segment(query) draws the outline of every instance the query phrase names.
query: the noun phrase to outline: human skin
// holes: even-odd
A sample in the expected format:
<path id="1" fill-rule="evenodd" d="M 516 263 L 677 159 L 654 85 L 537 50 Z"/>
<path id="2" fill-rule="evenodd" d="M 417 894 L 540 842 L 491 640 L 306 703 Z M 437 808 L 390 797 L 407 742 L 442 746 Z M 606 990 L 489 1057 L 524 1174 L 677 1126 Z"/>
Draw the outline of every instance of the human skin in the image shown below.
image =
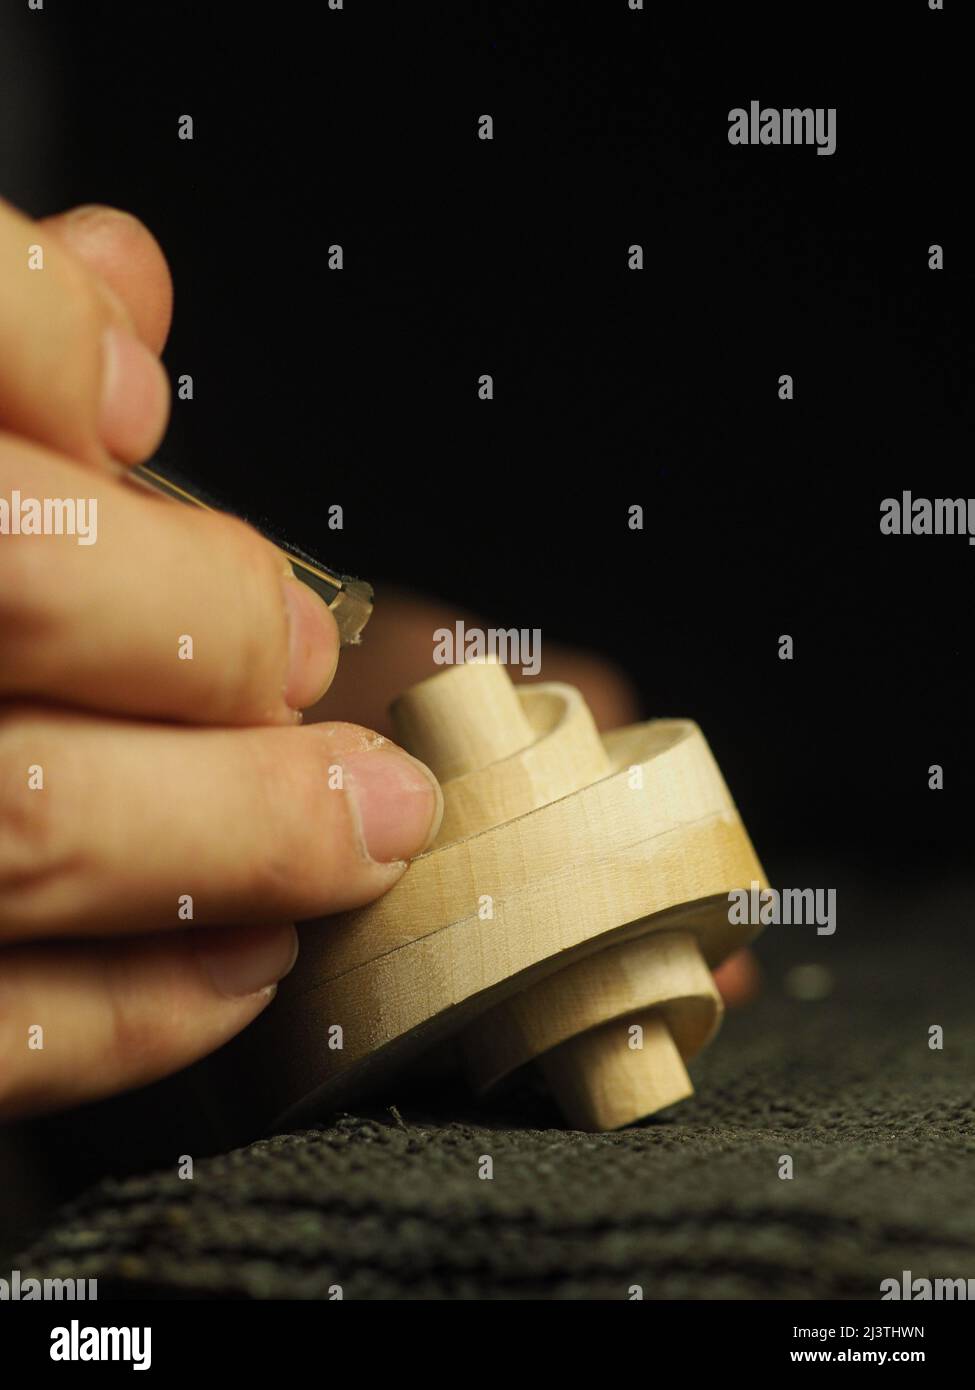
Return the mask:
<path id="1" fill-rule="evenodd" d="M 128 482 L 126 468 L 149 457 L 166 431 L 170 388 L 159 358 L 169 332 L 174 294 L 165 257 L 147 228 L 125 212 L 90 206 L 34 222 L 0 201 L 0 496 L 97 498 L 98 542 L 81 547 L 74 536 L 0 535 L 0 1118 L 69 1106 L 160 1078 L 222 1045 L 264 1010 L 299 949 L 293 923 L 362 905 L 390 889 L 439 828 L 443 800 L 430 771 L 378 734 L 389 698 L 426 672 L 432 606 L 401 597 L 379 605 L 348 684 L 333 618 L 323 603 L 294 579 L 279 552 L 237 519 L 170 505 Z M 584 653 L 552 651 L 545 676 L 580 684 L 603 728 L 635 718 L 632 693 L 621 675 Z M 752 966 L 727 967 L 721 983 L 732 998 L 745 992 Z M 193 660 L 177 658 L 180 635 L 193 636 Z M 330 788 L 334 765 L 343 767 L 343 790 Z M 300 726 L 297 711 L 312 708 L 314 717 Z"/>

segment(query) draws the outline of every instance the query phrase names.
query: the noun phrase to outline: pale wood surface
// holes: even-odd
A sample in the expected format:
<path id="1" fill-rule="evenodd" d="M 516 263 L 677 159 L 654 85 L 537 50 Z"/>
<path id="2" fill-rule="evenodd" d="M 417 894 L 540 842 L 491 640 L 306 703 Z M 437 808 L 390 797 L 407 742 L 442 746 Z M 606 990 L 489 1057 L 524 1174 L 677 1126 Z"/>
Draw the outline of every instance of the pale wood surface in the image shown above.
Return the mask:
<path id="1" fill-rule="evenodd" d="M 681 1056 L 688 1061 L 716 1034 L 723 1011 L 722 1000 L 693 932 L 661 931 L 627 939 L 586 956 L 516 993 L 478 1018 L 460 1037 L 469 1076 L 478 1091 L 489 1089 L 522 1065 L 579 1034 L 609 1024 L 617 1025 L 605 1035 L 617 1039 L 625 1050 L 632 1051 L 626 1029 L 651 1008 L 674 1039 Z"/>
<path id="2" fill-rule="evenodd" d="M 683 1062 L 716 1028 L 721 1008 L 708 972 L 758 929 L 728 924 L 727 892 L 766 879 L 701 731 L 691 721 L 661 720 L 599 736 L 577 691 L 557 684 L 514 689 L 503 668 L 489 664 L 453 668 L 414 687 L 393 707 L 400 740 L 444 777 L 445 819 L 439 839 L 382 900 L 361 910 L 302 928 L 302 952 L 261 1029 L 261 1046 L 275 1048 L 274 1099 L 290 1118 L 300 1118 L 307 1103 L 344 1103 L 386 1080 L 438 1041 L 462 1033 L 477 1084 L 490 1085 L 529 1057 L 560 1051 L 545 1064 L 577 1121 L 599 1127 L 621 1113 L 632 1120 L 685 1093 Z M 645 1022 L 654 1018 L 638 1057 L 625 1046 L 627 1016 Z M 335 1023 L 343 1028 L 343 1049 L 329 1049 L 326 1030 Z M 535 999 L 546 1019 L 525 1029 L 524 1017 Z M 671 947 L 654 954 L 645 938 L 663 931 Z M 496 1008 L 531 987 L 538 992 L 500 1012 Z M 611 1056 L 621 1038 L 628 1056 Z"/>

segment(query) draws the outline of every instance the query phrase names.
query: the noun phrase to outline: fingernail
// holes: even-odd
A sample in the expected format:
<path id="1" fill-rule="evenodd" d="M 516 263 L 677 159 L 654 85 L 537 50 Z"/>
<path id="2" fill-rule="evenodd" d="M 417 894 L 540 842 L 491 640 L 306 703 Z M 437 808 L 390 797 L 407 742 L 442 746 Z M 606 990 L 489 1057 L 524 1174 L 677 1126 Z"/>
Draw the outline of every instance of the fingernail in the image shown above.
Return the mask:
<path id="1" fill-rule="evenodd" d="M 208 932 L 206 944 L 199 944 L 200 956 L 216 992 L 227 998 L 239 998 L 267 991 L 288 974 L 293 967 L 298 953 L 298 937 L 294 925 L 272 927 L 229 927 L 212 929 Z"/>
<path id="2" fill-rule="evenodd" d="M 102 395 L 99 427 L 102 443 L 114 457 L 128 463 L 141 461 L 149 455 L 162 437 L 168 416 L 169 393 L 168 380 L 160 362 L 147 346 L 132 333 L 113 325 L 105 329 L 103 336 L 103 362 Z"/>
<path id="3" fill-rule="evenodd" d="M 284 698 L 291 709 L 302 710 L 314 704 L 327 690 L 335 673 L 339 652 L 339 641 L 336 623 L 326 603 L 306 585 L 289 576 L 282 580 L 289 621 L 289 663 Z"/>
<path id="4" fill-rule="evenodd" d="M 384 742 L 373 749 L 351 752 L 341 758 L 344 788 L 351 798 L 358 830 L 368 857 L 379 864 L 406 860 L 428 848 L 439 830 L 443 814 L 443 796 L 439 784 L 426 766 L 392 743 Z"/>

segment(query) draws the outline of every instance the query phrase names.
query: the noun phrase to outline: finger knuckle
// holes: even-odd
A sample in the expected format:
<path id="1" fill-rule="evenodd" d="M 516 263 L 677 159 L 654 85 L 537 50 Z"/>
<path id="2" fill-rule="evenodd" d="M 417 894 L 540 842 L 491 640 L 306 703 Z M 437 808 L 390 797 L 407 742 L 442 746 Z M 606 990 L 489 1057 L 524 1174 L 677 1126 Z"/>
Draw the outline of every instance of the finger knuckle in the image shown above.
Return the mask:
<path id="1" fill-rule="evenodd" d="M 32 536 L 7 536 L 0 537 L 0 645 L 6 646 L 21 635 L 21 630 L 28 621 L 33 622 L 42 598 L 49 588 L 50 559 L 43 546 L 38 545 Z"/>
<path id="2" fill-rule="evenodd" d="M 64 260 L 59 262 L 57 269 L 65 333 L 75 344 L 82 343 L 95 346 L 99 343 L 102 331 L 106 324 L 108 316 L 104 300 L 98 292 L 90 275 L 70 261 Z"/>
<path id="3" fill-rule="evenodd" d="M 220 524 L 222 529 L 221 542 L 234 577 L 242 619 L 236 626 L 238 639 L 228 656 L 229 683 L 242 714 L 263 717 L 280 711 L 286 678 L 287 623 L 281 585 L 286 563 L 273 547 L 250 526 L 234 518 L 221 517 Z"/>
<path id="4" fill-rule="evenodd" d="M 126 942 L 115 954 L 114 967 L 105 972 L 107 1023 L 102 1049 L 107 1066 L 123 1066 L 127 1074 L 148 1079 L 161 1075 L 169 1068 L 174 1037 L 179 1034 L 179 1011 L 174 992 L 168 1004 L 170 974 L 166 957 L 151 941 Z M 138 976 L 140 968 L 151 961 L 157 966 L 153 987 L 161 1006 L 156 1028 L 145 1027 L 146 1012 L 144 992 L 132 988 L 132 980 Z"/>
<path id="5" fill-rule="evenodd" d="M 321 896 L 321 879 L 328 876 L 335 843 L 324 825 L 326 774 L 316 753 L 318 740 L 299 737 L 310 730 L 268 730 L 253 739 L 250 769 L 255 823 L 266 828 L 247 867 L 245 893 L 267 910 L 282 909 L 290 912 L 298 900 L 314 905 Z"/>
<path id="6" fill-rule="evenodd" d="M 8 910 L 37 888 L 62 874 L 72 855 L 67 831 L 68 821 L 60 811 L 67 794 L 64 774 L 70 759 L 58 753 L 51 730 L 28 712 L 13 706 L 0 715 L 0 926 L 8 919 Z M 58 769 L 58 786 L 54 786 L 48 779 L 55 765 Z"/>

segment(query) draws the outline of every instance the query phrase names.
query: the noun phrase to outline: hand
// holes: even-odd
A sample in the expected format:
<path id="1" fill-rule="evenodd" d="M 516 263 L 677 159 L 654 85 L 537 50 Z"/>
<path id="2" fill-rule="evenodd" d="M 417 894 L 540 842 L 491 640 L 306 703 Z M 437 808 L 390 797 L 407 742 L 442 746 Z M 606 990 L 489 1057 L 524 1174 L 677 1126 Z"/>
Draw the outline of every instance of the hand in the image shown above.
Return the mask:
<path id="1" fill-rule="evenodd" d="M 332 615 L 258 534 L 237 520 L 164 502 L 129 481 L 120 466 L 148 458 L 165 429 L 170 391 L 158 357 L 170 324 L 172 296 L 168 269 L 156 242 L 136 218 L 92 207 L 34 223 L 0 202 L 0 1116 L 75 1104 L 158 1078 L 220 1046 L 264 1009 L 298 950 L 293 921 L 362 905 L 387 890 L 437 831 L 443 802 L 431 773 L 395 746 L 355 724 L 333 723 L 298 728 L 296 712 L 320 699 L 336 668 L 339 641 Z M 73 516 L 62 510 L 62 534 L 30 534 L 30 498 L 51 509 L 51 499 L 82 499 Z"/>

